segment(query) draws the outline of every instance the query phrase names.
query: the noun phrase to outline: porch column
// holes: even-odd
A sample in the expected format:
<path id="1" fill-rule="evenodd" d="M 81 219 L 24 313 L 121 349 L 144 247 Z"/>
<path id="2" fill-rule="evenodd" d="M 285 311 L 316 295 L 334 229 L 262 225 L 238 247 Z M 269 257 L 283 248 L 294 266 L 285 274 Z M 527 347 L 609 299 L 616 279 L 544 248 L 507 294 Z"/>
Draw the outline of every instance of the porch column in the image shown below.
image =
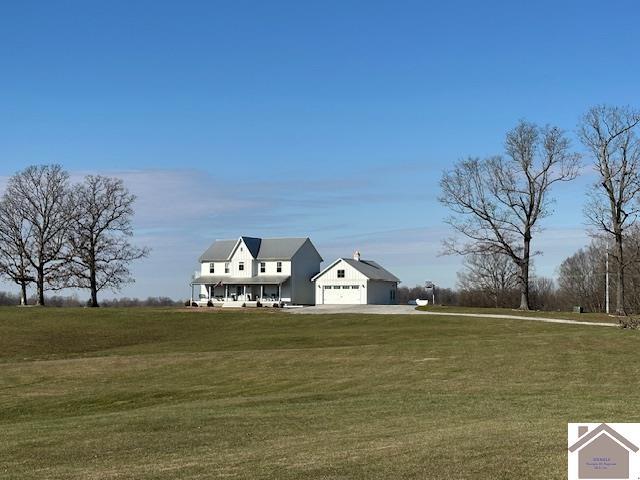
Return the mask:
<path id="1" fill-rule="evenodd" d="M 260 288 L 260 299 L 262 300 L 264 297 L 264 285 L 261 285 Z"/>
<path id="2" fill-rule="evenodd" d="M 278 299 L 280 302 L 281 298 L 281 284 L 278 284 Z"/>
<path id="3" fill-rule="evenodd" d="M 243 288 L 243 298 L 244 296 L 243 300 L 245 301 L 247 300 L 246 285 L 244 285 Z"/>
<path id="4" fill-rule="evenodd" d="M 193 304 L 193 284 L 191 284 L 190 287 L 190 305 L 189 305 L 190 307 L 192 302 Z"/>
<path id="5" fill-rule="evenodd" d="M 228 300 L 228 285 L 225 285 L 225 301 Z"/>
<path id="6" fill-rule="evenodd" d="M 213 287 L 214 289 L 213 285 L 210 285 L 208 289 L 209 296 L 209 300 L 211 300 L 213 296 Z"/>

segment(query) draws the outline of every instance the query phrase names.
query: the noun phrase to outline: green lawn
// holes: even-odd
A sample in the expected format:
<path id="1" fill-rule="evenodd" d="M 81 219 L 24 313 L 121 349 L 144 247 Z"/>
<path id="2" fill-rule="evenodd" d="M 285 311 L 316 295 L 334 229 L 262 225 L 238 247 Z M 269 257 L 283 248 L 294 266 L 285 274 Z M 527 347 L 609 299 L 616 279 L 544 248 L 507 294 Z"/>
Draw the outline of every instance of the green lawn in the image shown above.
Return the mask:
<path id="1" fill-rule="evenodd" d="M 592 322 L 607 322 L 617 324 L 619 317 L 612 314 L 600 313 L 577 313 L 562 311 L 523 311 L 516 309 L 500 308 L 464 307 L 433 305 L 418 307 L 417 310 L 450 313 L 470 313 L 493 314 L 551 318 L 574 320 Z"/>
<path id="2" fill-rule="evenodd" d="M 570 421 L 640 421 L 636 406 L 639 387 L 638 332 L 602 327 L 457 317 L 335 315 L 292 315 L 274 310 L 220 312 L 137 309 L 0 309 L 0 479 L 474 479 L 562 479 L 566 477 L 566 423 Z"/>

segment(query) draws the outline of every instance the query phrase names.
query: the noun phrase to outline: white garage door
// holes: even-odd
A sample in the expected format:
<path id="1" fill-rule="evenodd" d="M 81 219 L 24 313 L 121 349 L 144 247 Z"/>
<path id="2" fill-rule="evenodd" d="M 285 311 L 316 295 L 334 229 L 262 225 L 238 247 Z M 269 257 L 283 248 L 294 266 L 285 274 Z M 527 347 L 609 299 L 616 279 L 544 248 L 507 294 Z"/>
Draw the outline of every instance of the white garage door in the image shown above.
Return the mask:
<path id="1" fill-rule="evenodd" d="M 363 290 L 360 285 L 325 285 L 323 288 L 323 304 L 361 304 L 361 293 Z"/>

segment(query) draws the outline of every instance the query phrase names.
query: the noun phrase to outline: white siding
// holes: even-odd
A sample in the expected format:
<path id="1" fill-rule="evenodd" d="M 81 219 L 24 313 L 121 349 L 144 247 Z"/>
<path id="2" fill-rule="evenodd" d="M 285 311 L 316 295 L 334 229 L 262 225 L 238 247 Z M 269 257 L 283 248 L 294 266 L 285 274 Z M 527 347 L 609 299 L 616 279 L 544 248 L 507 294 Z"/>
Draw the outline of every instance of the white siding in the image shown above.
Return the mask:
<path id="1" fill-rule="evenodd" d="M 210 275 L 209 270 L 209 264 L 212 262 L 202 262 L 201 265 L 201 275 Z"/>
<path id="2" fill-rule="evenodd" d="M 311 305 L 315 303 L 314 284 L 310 279 L 320 271 L 320 266 L 322 259 L 308 238 L 293 257 L 290 265 L 291 279 L 289 283 L 291 284 L 291 291 L 292 303 L 302 305 Z"/>
<path id="3" fill-rule="evenodd" d="M 372 304 L 396 304 L 395 293 L 392 298 L 391 291 L 396 292 L 397 285 L 395 282 L 381 281 L 373 281 L 373 280 L 368 283 L 367 303 Z"/>
<path id="4" fill-rule="evenodd" d="M 339 262 L 317 279 L 317 281 L 325 282 L 358 280 L 365 281 L 367 280 L 367 277 L 347 263 L 341 260 Z M 345 270 L 345 278 L 338 278 L 338 270 Z"/>
<path id="5" fill-rule="evenodd" d="M 225 262 L 202 262 L 201 267 L 201 275 L 205 276 L 214 275 L 218 276 L 219 275 L 225 275 L 225 266 Z M 210 273 L 210 263 L 214 263 L 214 273 Z M 230 273 L 226 275 L 230 276 Z"/>
<path id="6" fill-rule="evenodd" d="M 280 266 L 282 267 L 281 272 L 277 272 L 277 265 L 279 261 L 271 260 L 264 260 L 262 261 L 256 261 L 256 275 L 270 276 L 281 275 L 291 275 L 291 262 L 286 260 L 280 261 L 282 265 Z M 260 263 L 265 262 L 265 273 L 260 272 Z"/>
<path id="7" fill-rule="evenodd" d="M 397 282 L 371 280 L 347 263 L 341 260 L 332 267 L 316 280 L 314 290 L 317 304 L 350 304 L 396 304 Z M 342 286 L 359 285 L 359 289 L 343 289 Z M 338 278 L 338 270 L 344 270 L 344 278 Z M 334 287 L 341 287 L 338 289 L 325 289 L 325 286 Z M 394 292 L 393 297 L 390 291 Z"/>
<path id="8" fill-rule="evenodd" d="M 341 260 L 316 280 L 314 289 L 316 301 L 316 304 L 347 303 L 367 303 L 367 288 L 368 278 L 345 262 Z M 324 286 L 336 286 L 341 287 L 336 293 L 331 289 L 325 290 Z M 343 292 L 342 286 L 353 286 L 358 285 L 357 294 L 355 289 L 347 289 Z M 344 270 L 344 278 L 338 278 L 338 270 Z"/>
<path id="9" fill-rule="evenodd" d="M 255 261 L 252 256 L 249 250 L 243 242 L 239 242 L 241 244 L 237 247 L 230 260 L 231 263 L 230 268 L 230 276 L 235 277 L 253 277 L 256 266 L 254 265 Z M 244 270 L 240 272 L 239 268 L 240 262 L 244 262 Z"/>

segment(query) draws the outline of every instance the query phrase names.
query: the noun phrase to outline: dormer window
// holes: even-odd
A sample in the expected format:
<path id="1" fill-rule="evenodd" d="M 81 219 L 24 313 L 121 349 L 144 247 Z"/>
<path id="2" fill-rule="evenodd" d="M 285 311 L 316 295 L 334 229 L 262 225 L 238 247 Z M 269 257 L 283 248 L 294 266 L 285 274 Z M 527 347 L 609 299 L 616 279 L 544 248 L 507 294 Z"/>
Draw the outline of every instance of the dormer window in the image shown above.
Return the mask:
<path id="1" fill-rule="evenodd" d="M 211 274 L 215 273 L 215 264 L 213 263 L 209 263 L 209 273 Z"/>
<path id="2" fill-rule="evenodd" d="M 280 261 L 277 262 L 277 267 L 276 269 L 277 273 L 281 273 L 282 271 L 282 262 Z"/>
<path id="3" fill-rule="evenodd" d="M 244 271 L 244 262 L 239 262 L 239 267 L 238 265 L 239 271 Z"/>
<path id="4" fill-rule="evenodd" d="M 229 274 L 228 273 L 230 272 L 230 266 L 229 262 L 225 262 L 225 273 Z"/>
<path id="5" fill-rule="evenodd" d="M 345 278 L 345 271 L 344 269 L 340 269 L 338 270 L 337 271 L 337 277 L 340 278 Z"/>

